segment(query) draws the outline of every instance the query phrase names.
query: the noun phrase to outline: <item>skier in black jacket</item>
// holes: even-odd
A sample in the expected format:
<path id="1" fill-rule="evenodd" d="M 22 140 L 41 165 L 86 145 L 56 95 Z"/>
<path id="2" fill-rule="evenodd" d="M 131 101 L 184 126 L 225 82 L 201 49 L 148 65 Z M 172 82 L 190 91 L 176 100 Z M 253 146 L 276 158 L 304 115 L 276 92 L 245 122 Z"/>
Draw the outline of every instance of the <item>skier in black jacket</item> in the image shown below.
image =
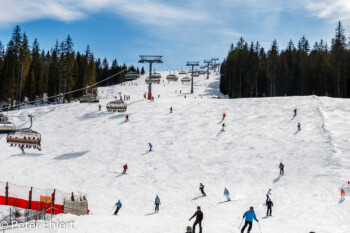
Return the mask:
<path id="1" fill-rule="evenodd" d="M 280 170 L 280 176 L 284 175 L 284 164 L 281 162 L 279 166 Z"/>
<path id="2" fill-rule="evenodd" d="M 198 223 L 199 225 L 200 230 L 199 233 L 202 233 L 202 225 L 201 225 L 203 218 L 203 214 L 199 205 L 197 208 L 197 210 L 193 216 L 189 219 L 189 221 L 196 216 L 196 220 L 193 225 L 193 233 L 195 233 L 195 228 Z"/>
<path id="3" fill-rule="evenodd" d="M 266 216 L 271 216 L 272 215 L 272 211 L 273 203 L 270 198 L 267 202 L 266 200 L 267 212 Z"/>
<path id="4" fill-rule="evenodd" d="M 206 193 L 204 191 L 204 186 L 201 182 L 200 184 L 200 188 L 199 188 L 203 196 L 206 196 Z"/>

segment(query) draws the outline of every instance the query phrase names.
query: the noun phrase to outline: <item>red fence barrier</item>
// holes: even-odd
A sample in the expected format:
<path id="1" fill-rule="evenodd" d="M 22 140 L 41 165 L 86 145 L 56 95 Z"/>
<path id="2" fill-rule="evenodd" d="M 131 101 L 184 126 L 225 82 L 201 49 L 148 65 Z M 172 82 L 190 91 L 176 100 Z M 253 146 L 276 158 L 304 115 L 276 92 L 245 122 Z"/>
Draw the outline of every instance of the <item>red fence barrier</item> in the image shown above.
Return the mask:
<path id="1" fill-rule="evenodd" d="M 77 200 L 82 199 L 82 197 L 76 196 L 72 193 L 65 193 L 51 189 L 44 190 L 31 187 L 21 186 L 16 185 L 2 182 L 0 182 L 0 205 L 7 205 L 20 208 L 40 211 L 45 210 L 46 213 L 51 214 L 59 214 L 64 213 L 64 200 Z M 51 206 L 50 209 L 46 207 Z"/>

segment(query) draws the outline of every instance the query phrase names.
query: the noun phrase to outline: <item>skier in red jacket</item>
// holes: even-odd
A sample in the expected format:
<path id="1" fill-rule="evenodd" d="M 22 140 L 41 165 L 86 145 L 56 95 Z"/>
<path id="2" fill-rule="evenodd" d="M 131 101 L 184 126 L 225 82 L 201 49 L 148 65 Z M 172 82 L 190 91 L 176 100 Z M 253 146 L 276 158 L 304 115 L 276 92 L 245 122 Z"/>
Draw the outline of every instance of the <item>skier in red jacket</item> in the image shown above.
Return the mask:
<path id="1" fill-rule="evenodd" d="M 123 169 L 123 174 L 125 174 L 128 168 L 127 164 L 126 163 L 123 167 L 124 171 Z"/>
<path id="2" fill-rule="evenodd" d="M 129 121 L 128 113 L 125 118 L 125 122 Z"/>

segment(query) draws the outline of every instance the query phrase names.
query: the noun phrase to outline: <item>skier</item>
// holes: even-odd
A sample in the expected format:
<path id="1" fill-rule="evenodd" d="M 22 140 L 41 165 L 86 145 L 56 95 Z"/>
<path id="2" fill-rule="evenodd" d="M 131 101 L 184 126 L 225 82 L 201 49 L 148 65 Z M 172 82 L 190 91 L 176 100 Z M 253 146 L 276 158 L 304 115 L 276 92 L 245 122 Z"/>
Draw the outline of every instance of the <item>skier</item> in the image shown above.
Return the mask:
<path id="1" fill-rule="evenodd" d="M 206 196 L 206 193 L 204 191 L 204 186 L 201 182 L 200 184 L 200 188 L 198 189 L 200 189 L 203 196 Z"/>
<path id="2" fill-rule="evenodd" d="M 25 155 L 24 146 L 25 145 L 22 145 L 21 144 L 20 149 L 23 155 L 24 153 Z"/>
<path id="3" fill-rule="evenodd" d="M 279 166 L 280 170 L 280 176 L 284 175 L 284 165 L 281 161 Z"/>
<path id="4" fill-rule="evenodd" d="M 197 210 L 193 216 L 189 219 L 189 221 L 196 216 L 196 220 L 193 225 L 193 233 L 195 233 L 195 228 L 198 223 L 199 225 L 199 229 L 200 227 L 199 233 L 202 233 L 202 223 L 201 225 L 203 218 L 203 214 L 199 205 L 197 208 Z"/>
<path id="5" fill-rule="evenodd" d="M 159 206 L 161 203 L 159 198 L 157 194 L 155 200 L 155 213 L 158 213 L 159 211 Z"/>
<path id="6" fill-rule="evenodd" d="M 297 115 L 297 108 L 295 108 L 294 111 L 294 117 L 298 116 Z"/>
<path id="7" fill-rule="evenodd" d="M 230 196 L 230 194 L 227 188 L 225 186 L 224 195 L 225 197 L 226 195 L 227 201 L 231 201 Z"/>
<path id="8" fill-rule="evenodd" d="M 126 172 L 128 168 L 127 164 L 126 163 L 123 167 L 123 174 L 126 174 Z"/>
<path id="9" fill-rule="evenodd" d="M 119 199 L 117 203 L 116 202 L 116 207 L 117 207 L 114 213 L 114 215 L 117 215 L 119 211 L 122 206 L 122 204 Z"/>
<path id="10" fill-rule="evenodd" d="M 270 188 L 266 194 L 267 198 L 266 202 L 271 199 L 270 198 L 269 196 L 273 194 L 271 194 L 271 190 Z"/>
<path id="11" fill-rule="evenodd" d="M 225 119 L 226 115 L 224 112 L 223 115 L 222 121 Z"/>
<path id="12" fill-rule="evenodd" d="M 160 98 L 160 94 L 158 94 L 158 100 Z"/>
<path id="13" fill-rule="evenodd" d="M 99 105 L 99 111 L 101 111 L 101 105 Z"/>
<path id="14" fill-rule="evenodd" d="M 270 198 L 267 202 L 266 200 L 267 212 L 266 216 L 271 216 L 272 212 L 273 202 L 271 200 Z"/>
<path id="15" fill-rule="evenodd" d="M 170 113 L 172 113 L 172 107 L 170 107 Z"/>
<path id="16" fill-rule="evenodd" d="M 149 151 L 152 151 L 152 145 L 153 144 L 149 143 L 149 148 L 150 146 Z"/>
<path id="17" fill-rule="evenodd" d="M 125 122 L 129 121 L 128 113 L 125 118 Z"/>
<path id="18" fill-rule="evenodd" d="M 220 94 L 218 94 L 218 99 L 220 99 Z"/>
<path id="19" fill-rule="evenodd" d="M 224 131 L 225 125 L 225 123 L 223 123 L 222 126 L 222 131 Z"/>
<path id="20" fill-rule="evenodd" d="M 345 199 L 345 190 L 343 189 L 341 189 L 341 201 L 344 201 Z"/>
<path id="21" fill-rule="evenodd" d="M 253 219 L 258 222 L 259 222 L 256 217 L 253 207 L 250 207 L 250 210 L 245 212 L 243 216 L 244 219 L 245 217 L 245 224 L 241 230 L 241 233 L 243 233 L 246 227 L 249 225 L 248 232 L 249 233 L 250 233 L 251 229 L 252 229 Z"/>
<path id="22" fill-rule="evenodd" d="M 299 121 L 297 127 L 298 127 L 298 131 L 302 130 L 301 129 L 301 125 Z"/>
<path id="23" fill-rule="evenodd" d="M 186 233 L 192 233 L 192 228 L 189 226 L 187 226 L 186 231 Z"/>

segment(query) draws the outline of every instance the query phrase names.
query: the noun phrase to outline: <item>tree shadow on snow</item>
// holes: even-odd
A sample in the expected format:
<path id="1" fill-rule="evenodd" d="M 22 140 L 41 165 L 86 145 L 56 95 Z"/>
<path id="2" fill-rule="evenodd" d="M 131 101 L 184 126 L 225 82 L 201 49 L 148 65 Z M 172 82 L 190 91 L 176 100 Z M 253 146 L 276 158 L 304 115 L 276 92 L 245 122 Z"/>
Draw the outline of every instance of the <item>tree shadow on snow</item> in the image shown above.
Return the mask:
<path id="1" fill-rule="evenodd" d="M 63 160 L 72 159 L 83 156 L 84 155 L 90 151 L 82 151 L 80 152 L 76 152 L 63 154 L 54 158 L 56 160 Z"/>
<path id="2" fill-rule="evenodd" d="M 273 180 L 273 183 L 275 183 L 279 181 L 282 176 L 281 175 L 279 176 Z"/>
<path id="3" fill-rule="evenodd" d="M 115 178 L 121 177 L 122 176 L 126 174 L 122 173 L 118 174 L 120 175 L 115 176 Z"/>
<path id="4" fill-rule="evenodd" d="M 93 112 L 87 113 L 80 117 L 81 120 L 86 120 L 99 117 L 103 115 L 106 115 L 110 113 L 106 112 L 96 111 L 98 112 Z"/>
<path id="5" fill-rule="evenodd" d="M 115 114 L 108 119 L 114 119 L 125 118 L 125 115 L 123 114 L 112 113 Z"/>

